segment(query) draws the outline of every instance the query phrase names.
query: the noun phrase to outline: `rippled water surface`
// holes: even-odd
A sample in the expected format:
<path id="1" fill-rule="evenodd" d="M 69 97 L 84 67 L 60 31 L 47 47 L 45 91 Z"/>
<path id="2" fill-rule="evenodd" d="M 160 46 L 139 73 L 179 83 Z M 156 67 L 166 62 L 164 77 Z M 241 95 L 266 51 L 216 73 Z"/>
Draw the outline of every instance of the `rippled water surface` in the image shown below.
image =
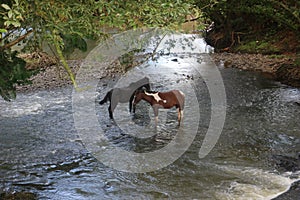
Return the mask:
<path id="1" fill-rule="evenodd" d="M 300 107 L 293 102 L 300 100 L 300 90 L 268 80 L 257 74 L 233 69 L 219 68 L 223 78 L 227 97 L 227 114 L 224 129 L 214 149 L 203 159 L 198 158 L 198 153 L 209 125 L 211 110 L 211 102 L 208 89 L 197 68 L 206 67 L 205 55 L 199 54 L 187 55 L 171 54 L 138 67 L 145 73 L 152 76 L 151 85 L 154 90 L 167 90 L 175 88 L 181 88 L 187 84 L 192 86 L 193 91 L 185 91 L 187 102 L 185 111 L 188 112 L 194 102 L 188 100 L 195 92 L 199 106 L 200 118 L 196 125 L 194 118 L 185 113 L 184 124 L 187 128 L 198 125 L 197 135 L 188 150 L 177 161 L 162 169 L 145 173 L 137 173 L 121 172 L 106 166 L 97 160 L 85 147 L 74 126 L 72 103 L 72 88 L 68 87 L 49 91 L 40 91 L 33 93 L 19 94 L 16 100 L 12 102 L 0 101 L 0 191 L 30 191 L 38 194 L 39 199 L 160 199 L 164 198 L 177 199 L 270 199 L 287 190 L 298 177 L 297 172 L 278 171 L 275 164 L 274 156 L 279 155 L 296 156 L 300 149 L 299 133 L 300 129 Z M 126 104 L 119 104 L 114 114 L 118 126 L 108 118 L 107 103 L 102 106 L 95 104 L 98 121 L 111 143 L 128 151 L 149 152 L 162 148 L 175 138 L 178 130 L 176 109 L 161 110 L 159 114 L 160 120 L 156 128 L 153 123 L 153 112 L 146 103 L 138 104 L 136 116 L 130 115 Z M 117 82 L 113 80 L 101 79 L 96 102 Z M 132 124 L 138 124 L 139 130 L 132 129 Z M 129 130 L 136 134 L 135 136 L 126 134 Z M 147 137 L 134 137 L 145 133 Z"/>

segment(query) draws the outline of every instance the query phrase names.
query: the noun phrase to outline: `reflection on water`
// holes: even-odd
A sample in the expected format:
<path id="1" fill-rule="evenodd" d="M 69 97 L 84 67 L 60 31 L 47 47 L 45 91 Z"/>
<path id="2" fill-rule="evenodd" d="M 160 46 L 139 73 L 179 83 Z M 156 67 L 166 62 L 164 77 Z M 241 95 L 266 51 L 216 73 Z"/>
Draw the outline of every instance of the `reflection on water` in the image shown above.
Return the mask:
<path id="1" fill-rule="evenodd" d="M 284 173 L 276 171 L 273 155 L 287 155 L 294 156 L 299 150 L 300 110 L 298 105 L 292 103 L 300 98 L 300 90 L 263 79 L 257 74 L 231 69 L 220 68 L 223 77 L 228 99 L 227 114 L 224 130 L 217 144 L 211 153 L 203 159 L 198 159 L 198 152 L 208 127 L 210 118 L 210 101 L 209 92 L 202 78 L 189 64 L 193 59 L 197 61 L 201 60 L 200 53 L 193 58 L 175 55 L 163 56 L 158 60 L 139 67 L 147 73 L 154 73 L 157 79 L 151 81 L 155 90 L 168 90 L 172 87 L 178 87 L 182 84 L 192 84 L 197 94 L 200 112 L 200 119 L 198 133 L 193 143 L 187 152 L 172 164 L 165 168 L 153 172 L 137 174 L 121 172 L 109 168 L 100 163 L 84 148 L 74 126 L 71 96 L 72 88 L 68 88 L 25 94 L 19 94 L 17 100 L 12 102 L 5 102 L 0 99 L 0 191 L 31 191 L 37 193 L 40 199 L 158 199 L 164 198 L 179 199 L 270 199 L 287 190 L 294 180 L 291 176 L 298 177 L 297 173 Z M 123 132 L 108 118 L 107 105 L 102 106 L 96 105 L 99 122 L 106 131 L 107 136 L 112 143 L 125 149 L 140 152 L 152 151 L 161 148 L 170 142 L 176 134 L 176 110 L 161 110 L 159 114 L 160 120 L 158 127 L 154 128 L 152 119 L 153 113 L 147 104 L 140 104 L 136 116 L 129 115 L 126 103 L 118 105 L 115 111 L 116 121 L 125 119 L 141 128 L 150 136 L 146 138 L 136 138 Z M 111 80 L 103 79 L 99 85 L 99 96 L 103 96 L 109 88 L 101 85 L 112 84 Z M 122 123 L 122 130 L 131 129 L 131 124 Z M 188 124 L 191 120 L 186 118 L 184 123 Z M 168 71 L 168 66 L 172 66 L 172 70 Z"/>

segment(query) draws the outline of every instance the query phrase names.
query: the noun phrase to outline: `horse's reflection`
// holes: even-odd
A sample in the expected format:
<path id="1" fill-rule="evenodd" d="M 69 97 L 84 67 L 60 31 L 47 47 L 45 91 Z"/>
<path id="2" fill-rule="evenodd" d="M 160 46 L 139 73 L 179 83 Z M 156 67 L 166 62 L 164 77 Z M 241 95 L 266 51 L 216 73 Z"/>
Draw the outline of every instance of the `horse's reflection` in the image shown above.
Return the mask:
<path id="1" fill-rule="evenodd" d="M 151 118 L 149 110 L 149 106 L 147 102 L 140 102 L 138 109 L 138 112 L 133 114 L 131 119 L 133 123 L 134 123 L 139 126 L 146 126 L 150 125 L 151 121 Z"/>
<path id="2" fill-rule="evenodd" d="M 120 88 L 115 88 L 110 90 L 106 95 L 99 103 L 101 105 L 109 101 L 110 103 L 108 110 L 110 119 L 113 119 L 113 112 L 116 107 L 118 103 L 124 103 L 129 102 L 129 110 L 131 113 L 132 107 L 132 105 L 134 97 L 136 91 L 146 89 L 146 90 L 150 90 L 150 84 L 148 76 L 143 78 L 135 82 L 130 83 L 130 85 L 126 87 Z"/>

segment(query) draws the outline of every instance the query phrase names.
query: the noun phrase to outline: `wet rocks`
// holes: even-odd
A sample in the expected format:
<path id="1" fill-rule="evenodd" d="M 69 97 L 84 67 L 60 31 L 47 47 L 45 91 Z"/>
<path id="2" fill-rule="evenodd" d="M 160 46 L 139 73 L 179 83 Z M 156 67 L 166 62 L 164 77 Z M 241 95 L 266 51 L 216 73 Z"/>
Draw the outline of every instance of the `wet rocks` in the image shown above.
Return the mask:
<path id="1" fill-rule="evenodd" d="M 275 167 L 278 171 L 283 172 L 296 172 L 300 170 L 300 152 L 297 153 L 299 154 L 293 155 L 273 155 L 270 161 Z M 281 195 L 274 199 L 275 200 L 282 200 L 299 199 L 300 189 L 300 181 L 298 181 L 294 183 L 293 184 L 287 192 Z"/>
<path id="2" fill-rule="evenodd" d="M 274 200 L 295 200 L 299 199 L 300 189 L 300 181 L 293 183 L 288 192 L 285 193 L 273 199 Z"/>
<path id="3" fill-rule="evenodd" d="M 36 194 L 29 192 L 14 192 L 10 193 L 0 193 L 0 199 L 7 200 L 37 200 L 38 198 Z"/>
<path id="4" fill-rule="evenodd" d="M 276 168 L 281 171 L 284 171 L 295 172 L 300 170 L 300 152 L 299 155 L 296 157 L 289 156 L 283 155 L 273 155 L 273 160 L 275 163 Z"/>

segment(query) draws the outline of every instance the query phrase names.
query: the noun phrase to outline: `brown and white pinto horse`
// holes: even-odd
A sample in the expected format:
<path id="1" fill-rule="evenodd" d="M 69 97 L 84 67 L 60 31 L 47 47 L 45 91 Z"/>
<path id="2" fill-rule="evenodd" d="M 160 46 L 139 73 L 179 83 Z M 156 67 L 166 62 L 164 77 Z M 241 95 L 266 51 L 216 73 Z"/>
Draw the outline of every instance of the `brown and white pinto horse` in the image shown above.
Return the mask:
<path id="1" fill-rule="evenodd" d="M 177 108 L 178 116 L 178 122 L 180 126 L 181 117 L 182 119 L 183 115 L 183 111 L 184 107 L 185 97 L 184 93 L 178 90 L 173 90 L 166 92 L 156 92 L 152 91 L 138 90 L 140 91 L 136 91 L 135 96 L 133 103 L 133 113 L 135 113 L 136 104 L 140 101 L 143 100 L 149 103 L 152 107 L 154 111 L 155 119 L 156 123 L 158 120 L 158 109 L 161 108 L 169 109 L 175 106 Z"/>

